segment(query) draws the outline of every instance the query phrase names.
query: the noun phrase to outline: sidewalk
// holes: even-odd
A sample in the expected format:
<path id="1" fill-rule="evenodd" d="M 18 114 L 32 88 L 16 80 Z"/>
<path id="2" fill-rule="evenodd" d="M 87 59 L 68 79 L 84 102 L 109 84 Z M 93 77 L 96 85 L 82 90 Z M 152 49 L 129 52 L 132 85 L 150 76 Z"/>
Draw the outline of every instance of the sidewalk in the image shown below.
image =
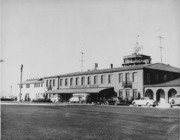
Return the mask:
<path id="1" fill-rule="evenodd" d="M 4 101 L 2 102 L 1 100 L 0 104 L 3 105 L 30 105 L 45 106 L 58 106 L 56 105 L 61 106 L 59 105 L 63 106 L 68 105 L 70 104 L 68 102 L 64 103 L 59 103 L 45 102 L 25 102 L 11 101 L 7 102 L 9 101 Z"/>
<path id="2" fill-rule="evenodd" d="M 0 105 L 28 105 L 43 106 L 61 106 L 76 105 L 81 105 L 79 106 L 86 105 L 101 106 L 117 107 L 135 107 L 131 105 L 129 106 L 119 106 L 121 105 L 117 106 L 111 105 L 106 105 L 90 104 L 85 104 L 73 103 L 65 102 L 59 103 L 61 102 L 56 103 L 50 102 L 26 102 L 10 101 L 0 101 Z M 159 104 L 159 105 L 155 107 L 151 107 L 149 108 L 163 109 L 171 109 L 170 105 L 166 103 L 167 104 Z M 180 106 L 173 106 L 173 109 L 180 109 Z M 140 107 L 138 108 L 147 108 L 149 107 L 144 106 L 142 106 Z"/>
<path id="3" fill-rule="evenodd" d="M 45 106 L 60 106 L 75 105 L 94 105 L 92 104 L 82 104 L 76 103 L 62 102 L 52 103 L 54 102 L 26 102 L 12 101 L 0 101 L 0 105 L 30 105 Z"/>

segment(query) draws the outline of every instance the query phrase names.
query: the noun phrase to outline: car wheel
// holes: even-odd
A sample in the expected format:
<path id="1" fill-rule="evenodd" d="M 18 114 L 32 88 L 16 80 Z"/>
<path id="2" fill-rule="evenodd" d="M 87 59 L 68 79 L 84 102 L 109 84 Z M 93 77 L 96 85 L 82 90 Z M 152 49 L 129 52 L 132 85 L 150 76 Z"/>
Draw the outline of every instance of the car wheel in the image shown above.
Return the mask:
<path id="1" fill-rule="evenodd" d="M 171 109 L 173 106 L 173 105 L 175 102 L 173 99 L 170 103 Z"/>
<path id="2" fill-rule="evenodd" d="M 109 105 L 109 101 L 108 103 L 106 100 L 105 105 Z"/>
<path id="3" fill-rule="evenodd" d="M 137 107 L 137 105 L 134 101 L 133 104 L 133 106 Z"/>
<path id="4" fill-rule="evenodd" d="M 146 104 L 147 107 L 150 107 L 150 103 L 148 101 Z"/>

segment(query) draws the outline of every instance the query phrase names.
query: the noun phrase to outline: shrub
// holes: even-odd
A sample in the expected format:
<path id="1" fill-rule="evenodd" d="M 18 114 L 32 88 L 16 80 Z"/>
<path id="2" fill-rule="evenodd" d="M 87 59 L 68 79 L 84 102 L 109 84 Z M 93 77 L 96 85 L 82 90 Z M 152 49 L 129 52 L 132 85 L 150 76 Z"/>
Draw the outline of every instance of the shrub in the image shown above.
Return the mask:
<path id="1" fill-rule="evenodd" d="M 51 102 L 51 100 L 49 99 L 39 98 L 35 98 L 31 100 L 33 101 L 31 102 Z"/>

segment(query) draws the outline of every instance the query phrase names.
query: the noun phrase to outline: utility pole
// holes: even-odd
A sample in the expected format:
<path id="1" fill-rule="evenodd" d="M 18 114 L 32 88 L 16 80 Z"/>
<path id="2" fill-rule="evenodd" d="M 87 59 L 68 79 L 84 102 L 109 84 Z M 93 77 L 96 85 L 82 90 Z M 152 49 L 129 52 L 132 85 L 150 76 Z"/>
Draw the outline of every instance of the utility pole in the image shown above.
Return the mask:
<path id="1" fill-rule="evenodd" d="M 21 103 L 21 95 L 22 83 L 22 75 L 23 69 L 23 65 L 21 63 L 21 68 L 20 81 L 20 87 L 19 100 Z"/>
<path id="2" fill-rule="evenodd" d="M 160 47 L 161 60 L 161 64 L 162 62 L 162 49 L 164 49 L 164 47 L 162 47 L 162 39 L 165 39 L 161 36 L 158 36 L 159 40 L 160 40 L 160 44 L 159 49 Z"/>

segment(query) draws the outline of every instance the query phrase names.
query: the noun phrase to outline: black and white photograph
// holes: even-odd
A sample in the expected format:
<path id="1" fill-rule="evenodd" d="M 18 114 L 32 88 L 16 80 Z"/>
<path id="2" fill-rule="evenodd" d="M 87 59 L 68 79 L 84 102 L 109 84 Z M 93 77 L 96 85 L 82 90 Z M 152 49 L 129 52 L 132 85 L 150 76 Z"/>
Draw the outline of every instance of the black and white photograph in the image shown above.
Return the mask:
<path id="1" fill-rule="evenodd" d="M 0 0 L 0 28 L 0 43 L 0 84 L 1 130 L 0 135 L 2 140 L 180 140 L 180 25 L 180 0 Z"/>

